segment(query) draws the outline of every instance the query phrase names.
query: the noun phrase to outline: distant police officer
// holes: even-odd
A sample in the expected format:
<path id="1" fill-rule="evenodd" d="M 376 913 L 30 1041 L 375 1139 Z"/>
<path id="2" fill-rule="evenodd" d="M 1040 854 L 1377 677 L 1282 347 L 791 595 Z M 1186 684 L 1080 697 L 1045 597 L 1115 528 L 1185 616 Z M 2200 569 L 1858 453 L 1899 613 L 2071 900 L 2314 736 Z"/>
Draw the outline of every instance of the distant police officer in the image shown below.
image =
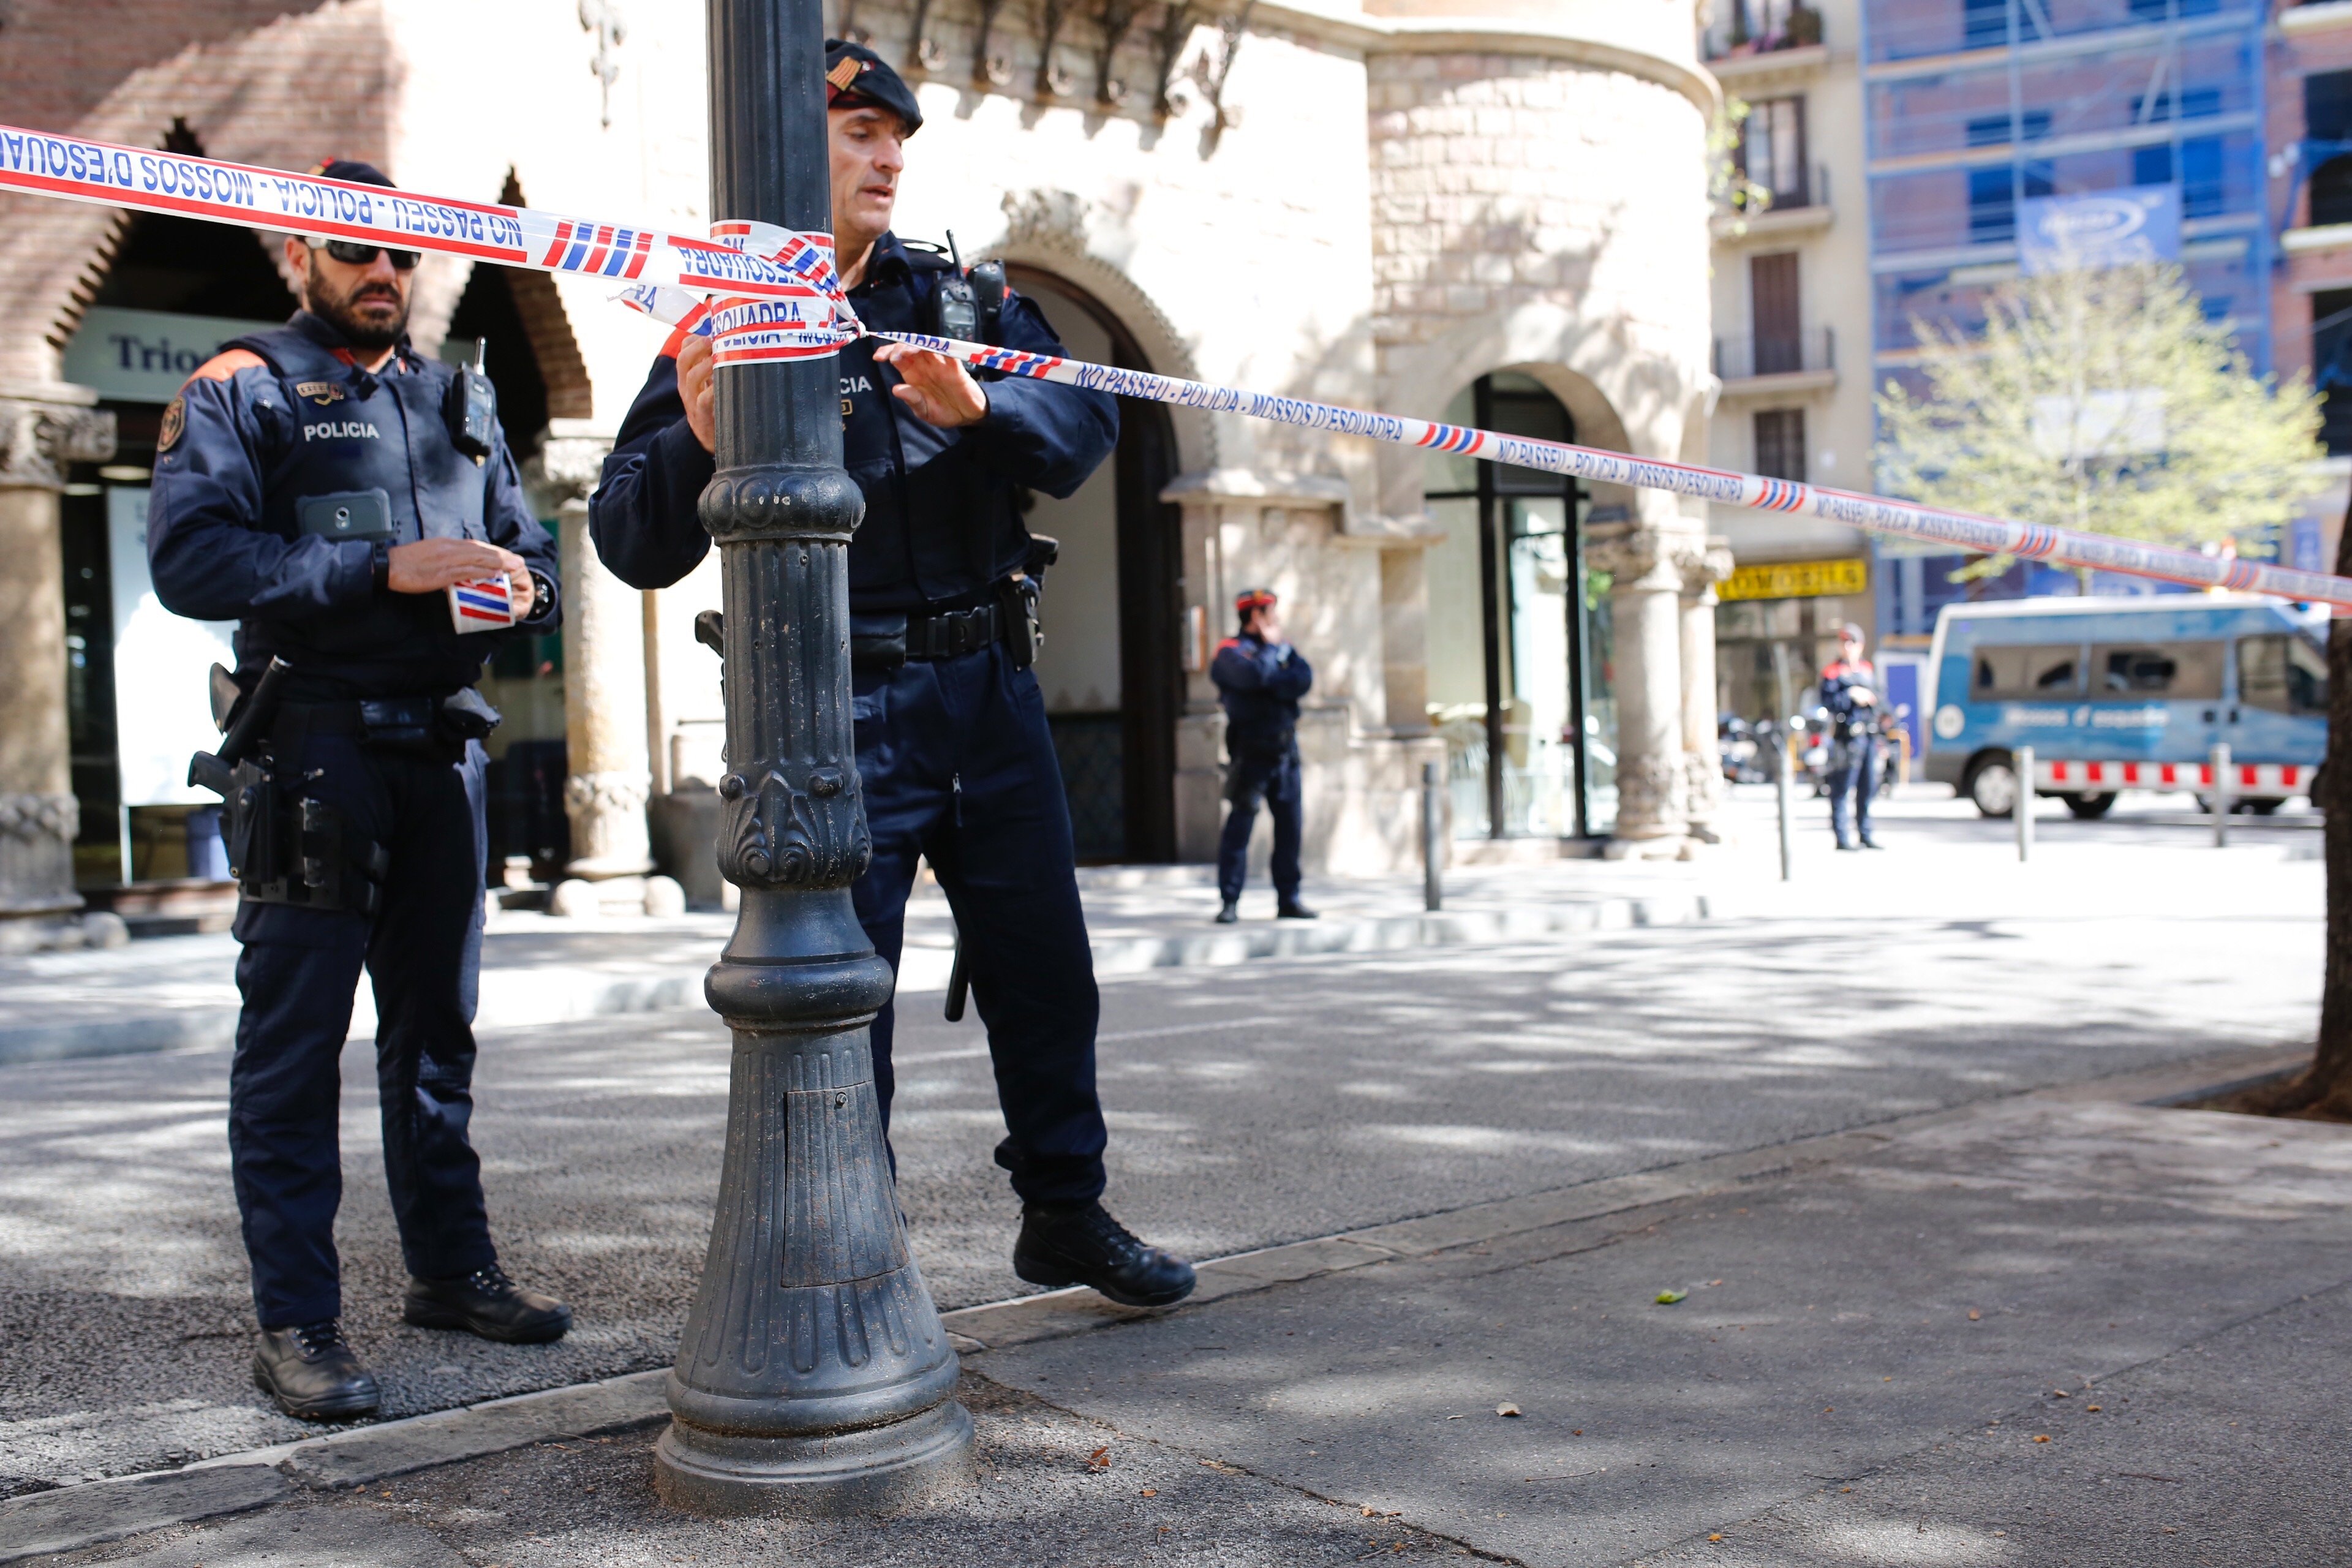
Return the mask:
<path id="1" fill-rule="evenodd" d="M 284 327 L 239 339 L 198 371 L 165 411 L 150 500 L 149 563 L 160 600 L 175 614 L 237 622 L 238 702 L 268 701 L 259 760 L 231 795 L 230 848 L 244 888 L 235 924 L 242 1005 L 229 1083 L 230 1153 L 260 1325 L 255 1378 L 290 1415 L 346 1419 L 375 1409 L 378 1385 L 341 1336 L 339 1267 L 332 1232 L 341 1194 L 338 1067 L 362 965 L 374 981 L 383 1156 L 407 1273 L 405 1321 L 519 1343 L 556 1339 L 570 1327 L 569 1309 L 509 1280 L 498 1265 L 468 1127 L 485 852 L 482 738 L 498 718 L 471 689 L 501 634 L 458 636 L 446 588 L 503 574 L 526 627 L 541 632 L 557 625 L 555 544 L 533 520 L 493 414 L 486 383 L 415 354 L 405 335 L 415 254 L 363 242 L 288 239 L 286 266 L 304 278 L 305 307 Z M 336 160 L 316 171 L 333 179 L 389 185 L 372 166 Z M 258 683 L 275 659 L 286 664 L 263 696 Z"/>
<path id="2" fill-rule="evenodd" d="M 1874 837 L 1870 814 L 1877 776 L 1880 717 L 1874 669 L 1865 658 L 1864 634 L 1859 625 L 1848 622 L 1839 628 L 1840 657 L 1822 670 L 1820 687 L 1822 704 L 1829 715 L 1831 727 L 1827 782 L 1832 808 L 1832 829 L 1839 850 L 1880 848 Z"/>
<path id="3" fill-rule="evenodd" d="M 1192 1268 L 1132 1236 L 1103 1209 L 1105 1128 L 1095 1081 L 1097 994 L 1076 881 L 1071 824 L 1033 663 L 1034 574 L 1045 553 L 1021 524 L 1021 488 L 1069 497 L 1113 447 L 1118 427 L 1111 396 L 1023 379 L 978 381 L 949 357 L 869 340 L 839 355 L 845 463 L 866 502 L 848 555 L 856 745 L 874 860 L 852 889 L 857 914 L 877 951 L 896 968 L 918 857 L 931 865 L 956 914 L 973 995 L 986 1026 L 1008 1134 L 995 1151 L 1024 1207 L 1013 1268 L 1032 1284 L 1091 1286 L 1123 1304 L 1164 1306 L 1192 1292 Z M 973 332 L 1040 354 L 1065 352 L 1033 301 L 970 284 L 944 258 L 908 247 L 889 232 L 905 142 L 922 123 L 913 92 L 873 51 L 836 41 L 826 46 L 834 228 L 842 277 L 858 317 L 876 330 Z M 664 350 L 623 426 L 590 513 L 599 553 L 623 581 L 651 589 L 683 578 L 710 547 L 696 502 L 713 475 L 712 364 L 707 340 L 678 335 Z M 887 1129 L 894 1011 L 886 1005 L 871 1029 L 877 1089 Z"/>
<path id="4" fill-rule="evenodd" d="M 1245 879 L 1248 847 L 1261 797 L 1275 826 L 1270 872 L 1277 893 L 1277 918 L 1298 920 L 1318 918 L 1300 900 L 1302 811 L 1301 769 L 1296 740 L 1299 700 L 1312 688 L 1313 673 L 1308 663 L 1286 639 L 1276 616 L 1277 596 L 1269 589 L 1256 588 L 1237 595 L 1238 634 L 1219 645 L 1210 672 L 1226 716 L 1226 746 L 1230 760 L 1226 794 L 1231 807 L 1219 841 L 1219 884 L 1222 904 L 1216 923 L 1234 923 Z"/>

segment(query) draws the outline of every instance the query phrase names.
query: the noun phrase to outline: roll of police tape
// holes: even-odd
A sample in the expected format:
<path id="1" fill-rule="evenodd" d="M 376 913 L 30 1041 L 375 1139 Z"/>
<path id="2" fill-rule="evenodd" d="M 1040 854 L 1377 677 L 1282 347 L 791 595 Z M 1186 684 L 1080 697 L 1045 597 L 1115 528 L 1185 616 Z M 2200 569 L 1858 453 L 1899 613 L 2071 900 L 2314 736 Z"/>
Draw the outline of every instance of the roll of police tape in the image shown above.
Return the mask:
<path id="1" fill-rule="evenodd" d="M 822 357 L 865 334 L 841 289 L 830 237 L 729 219 L 704 239 L 503 205 L 445 198 L 0 126 L 0 189 L 465 257 L 523 268 L 616 280 L 620 303 L 712 339 L 717 363 L 736 364 Z M 2244 590 L 2352 609 L 2352 579 L 1947 510 L 1791 481 L 1399 416 L 919 334 L 873 333 L 949 355 L 971 366 L 1186 407 L 1228 413 L 1579 478 L 1775 512 L 1797 513 L 1968 552 L 2003 555 L 2200 586 Z"/>

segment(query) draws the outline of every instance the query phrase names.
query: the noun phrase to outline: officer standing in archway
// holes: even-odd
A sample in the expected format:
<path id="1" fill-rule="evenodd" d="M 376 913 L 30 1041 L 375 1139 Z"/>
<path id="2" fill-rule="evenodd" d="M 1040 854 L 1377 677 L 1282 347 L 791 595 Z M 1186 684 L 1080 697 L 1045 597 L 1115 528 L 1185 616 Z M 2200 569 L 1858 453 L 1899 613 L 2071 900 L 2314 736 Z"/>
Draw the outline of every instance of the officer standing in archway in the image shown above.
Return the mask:
<path id="1" fill-rule="evenodd" d="M 243 1000 L 230 1078 L 230 1151 L 259 1325 L 255 1379 L 289 1414 L 315 1420 L 356 1417 L 377 1408 L 379 1386 L 344 1339 L 333 1226 L 341 1195 L 339 1064 L 362 966 L 374 982 L 383 1156 L 409 1282 L 404 1321 L 510 1342 L 551 1342 L 569 1330 L 569 1308 L 511 1282 L 499 1267 L 468 1128 L 486 847 L 482 741 L 499 717 L 473 689 L 486 661 L 510 618 L 530 634 L 558 624 L 556 547 L 527 507 L 486 378 L 419 357 L 405 335 L 416 253 L 361 241 L 287 239 L 287 268 L 304 278 L 304 307 L 285 327 L 239 339 L 196 372 L 165 412 L 149 506 L 150 571 L 163 605 L 192 619 L 239 621 L 235 701 L 225 728 L 259 737 L 228 795 L 230 855 L 240 879 L 237 982 Z M 331 179 L 390 186 L 372 165 L 334 160 L 313 172 Z"/>
<path id="2" fill-rule="evenodd" d="M 1114 447 L 1118 416 L 1112 396 L 1035 381 L 975 377 L 947 356 L 868 339 L 839 353 L 845 467 L 864 492 L 865 514 L 848 550 L 856 745 L 874 859 L 852 889 L 858 918 L 877 952 L 897 968 L 918 858 L 931 865 L 956 914 L 973 998 L 985 1023 L 1008 1134 L 995 1151 L 1024 1207 L 1013 1264 L 1020 1279 L 1051 1288 L 1082 1283 L 1129 1306 L 1171 1305 L 1193 1289 L 1192 1266 L 1133 1237 L 1103 1208 L 1105 1127 L 1095 1080 L 1097 994 L 1076 883 L 1068 809 L 1035 677 L 1038 574 L 1051 552 L 1021 524 L 1021 488 L 1069 497 Z M 969 280 L 948 258 L 910 247 L 889 231 L 906 142 L 923 123 L 913 91 L 880 57 L 856 44 L 827 43 L 833 226 L 841 277 L 858 317 L 872 329 L 979 338 L 1045 355 L 1065 352 L 1034 303 L 1003 289 L 1001 271 L 975 268 Z M 666 346 L 622 427 L 590 512 L 599 555 L 624 582 L 650 590 L 681 580 L 711 547 L 696 506 L 716 469 L 709 342 L 680 332 Z M 871 1027 L 876 1088 L 887 1131 L 894 1008 L 886 1005 Z"/>

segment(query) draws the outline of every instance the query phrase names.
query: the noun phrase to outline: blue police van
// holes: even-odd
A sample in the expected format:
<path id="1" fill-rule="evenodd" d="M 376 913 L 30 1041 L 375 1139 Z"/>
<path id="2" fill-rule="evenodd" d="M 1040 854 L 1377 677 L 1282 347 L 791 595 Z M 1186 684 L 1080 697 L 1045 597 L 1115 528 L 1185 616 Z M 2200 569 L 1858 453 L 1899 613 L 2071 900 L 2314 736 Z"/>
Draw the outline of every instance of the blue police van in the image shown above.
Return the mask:
<path id="1" fill-rule="evenodd" d="M 2141 597 L 2055 598 L 1949 605 L 1939 615 L 1927 673 L 1932 684 L 1923 773 L 1930 780 L 1952 784 L 1987 816 L 2009 816 L 2020 795 L 2016 750 L 2033 748 L 2036 793 L 2062 796 L 2077 817 L 2102 816 L 2123 788 L 2209 792 L 2212 747 L 2230 746 L 2230 793 L 2249 810 L 2268 813 L 2292 796 L 2307 794 L 2325 752 L 2327 707 L 2326 609 L 2243 595 L 2162 595 Z"/>

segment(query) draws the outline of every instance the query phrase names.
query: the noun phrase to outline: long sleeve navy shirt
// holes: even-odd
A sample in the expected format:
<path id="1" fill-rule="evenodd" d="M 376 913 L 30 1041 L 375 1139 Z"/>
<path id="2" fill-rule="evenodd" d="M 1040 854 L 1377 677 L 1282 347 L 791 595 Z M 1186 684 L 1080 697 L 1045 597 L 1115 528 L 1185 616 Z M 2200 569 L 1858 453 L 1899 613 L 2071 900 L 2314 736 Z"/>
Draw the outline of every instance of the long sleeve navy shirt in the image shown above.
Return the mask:
<path id="1" fill-rule="evenodd" d="M 1227 718 L 1226 742 L 1234 757 L 1286 751 L 1293 742 L 1301 700 L 1312 688 L 1313 671 L 1308 662 L 1288 643 L 1270 644 L 1246 633 L 1220 644 L 1209 671 Z"/>
<path id="2" fill-rule="evenodd" d="M 979 603 L 995 582 L 1022 568 L 1029 542 L 1019 503 L 1023 488 L 1066 499 L 1085 481 L 1117 443 L 1118 412 L 1112 395 L 1024 378 L 980 373 L 989 402 L 987 415 L 971 426 L 941 430 L 915 416 L 890 393 L 898 374 L 873 360 L 873 339 L 846 347 L 838 357 L 845 468 L 865 495 L 865 513 L 848 552 L 851 600 L 854 612 L 944 610 Z M 591 504 L 591 531 L 602 560 L 620 579 L 642 589 L 667 586 L 690 573 L 711 546 L 696 505 L 716 466 L 688 425 L 676 378 L 682 332 L 666 344 L 623 425 Z M 877 331 L 927 331 L 928 301 L 950 263 L 908 248 L 887 233 L 875 245 L 863 282 L 848 295 L 862 321 Z M 1035 302 L 1008 296 L 1000 333 L 1003 345 L 1056 356 L 1065 352 Z"/>

